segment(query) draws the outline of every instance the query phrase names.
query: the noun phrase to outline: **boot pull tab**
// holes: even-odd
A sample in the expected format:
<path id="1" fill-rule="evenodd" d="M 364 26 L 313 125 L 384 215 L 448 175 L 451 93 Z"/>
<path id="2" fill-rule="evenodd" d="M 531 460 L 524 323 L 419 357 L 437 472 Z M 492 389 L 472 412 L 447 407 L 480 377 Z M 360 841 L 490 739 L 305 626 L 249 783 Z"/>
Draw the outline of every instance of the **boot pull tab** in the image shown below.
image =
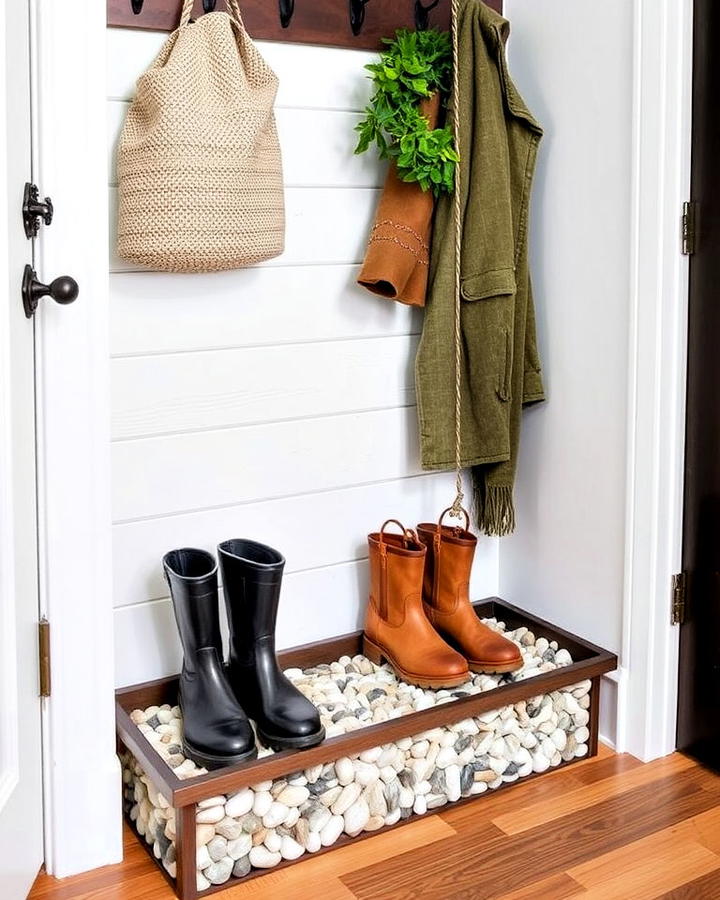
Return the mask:
<path id="1" fill-rule="evenodd" d="M 443 520 L 448 513 L 455 518 L 460 518 L 460 514 L 461 512 L 465 519 L 465 531 L 469 532 L 470 526 L 469 513 L 461 506 L 457 512 L 454 507 L 449 507 L 442 512 L 438 521 L 438 530 L 436 533 L 436 547 L 438 547 L 441 539 L 442 526 Z M 460 525 L 453 526 L 456 537 L 459 537 L 462 530 L 463 530 Z"/>
<path id="2" fill-rule="evenodd" d="M 380 530 L 379 537 L 379 545 L 382 558 L 385 559 L 386 550 L 386 546 L 383 540 L 384 533 L 386 528 L 389 524 L 395 524 L 401 529 L 405 549 L 408 549 L 410 541 L 418 543 L 419 539 L 416 532 L 412 529 L 406 528 L 398 519 L 388 519 L 383 524 Z"/>

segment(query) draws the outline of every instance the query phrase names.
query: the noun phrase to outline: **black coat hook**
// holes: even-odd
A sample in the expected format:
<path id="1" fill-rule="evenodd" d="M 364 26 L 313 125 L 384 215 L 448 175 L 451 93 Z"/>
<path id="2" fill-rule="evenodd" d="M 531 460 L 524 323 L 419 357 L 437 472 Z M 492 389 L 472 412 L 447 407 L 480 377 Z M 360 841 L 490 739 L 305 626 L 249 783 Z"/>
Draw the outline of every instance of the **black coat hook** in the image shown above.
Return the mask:
<path id="1" fill-rule="evenodd" d="M 294 11 L 294 0 L 279 0 L 280 21 L 283 28 L 287 28 L 290 24 Z"/>
<path id="2" fill-rule="evenodd" d="M 137 15 L 141 13 L 143 5 L 144 0 L 131 0 L 131 7 L 134 14 Z"/>
<path id="3" fill-rule="evenodd" d="M 216 0 L 203 0 L 203 9 L 204 13 L 210 13 L 215 11 L 216 4 Z"/>
<path id="4" fill-rule="evenodd" d="M 435 0 L 426 6 L 422 3 L 422 0 L 415 0 L 415 26 L 417 31 L 423 31 L 428 29 L 429 25 L 429 14 L 438 4 L 440 0 Z"/>
<path id="5" fill-rule="evenodd" d="M 369 0 L 349 0 L 350 6 L 350 22 L 353 35 L 357 36 L 361 32 L 365 17 L 365 7 Z"/>

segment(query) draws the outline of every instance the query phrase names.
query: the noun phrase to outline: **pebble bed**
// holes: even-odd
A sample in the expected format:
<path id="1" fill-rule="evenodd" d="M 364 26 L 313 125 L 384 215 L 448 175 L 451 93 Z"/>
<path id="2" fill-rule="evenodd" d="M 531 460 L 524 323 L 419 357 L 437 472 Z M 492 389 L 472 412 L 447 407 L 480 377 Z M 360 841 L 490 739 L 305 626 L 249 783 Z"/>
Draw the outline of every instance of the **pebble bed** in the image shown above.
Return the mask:
<path id="1" fill-rule="evenodd" d="M 266 869 L 332 845 L 343 835 L 354 837 L 501 786 L 588 754 L 591 681 L 586 681 L 365 751 L 356 756 L 298 771 L 276 781 L 266 781 L 232 794 L 207 798 L 197 805 L 197 887 L 200 891 L 246 875 L 254 869 Z M 521 648 L 525 666 L 511 675 L 476 675 L 458 689 L 437 691 L 418 688 L 399 681 L 388 666 L 376 667 L 364 656 L 342 657 L 337 661 L 308 669 L 287 669 L 285 673 L 318 708 L 329 737 L 371 725 L 572 664 L 569 652 L 524 628 L 506 632 L 504 623 L 489 618 L 485 623 L 502 632 Z M 175 812 L 129 752 L 121 755 L 125 807 L 135 827 L 171 876 L 176 877 Z M 179 707 L 164 706 L 132 711 L 131 719 L 181 780 L 207 772 L 183 756 L 180 737 L 182 725 Z M 259 746 L 259 757 L 274 751 Z"/>

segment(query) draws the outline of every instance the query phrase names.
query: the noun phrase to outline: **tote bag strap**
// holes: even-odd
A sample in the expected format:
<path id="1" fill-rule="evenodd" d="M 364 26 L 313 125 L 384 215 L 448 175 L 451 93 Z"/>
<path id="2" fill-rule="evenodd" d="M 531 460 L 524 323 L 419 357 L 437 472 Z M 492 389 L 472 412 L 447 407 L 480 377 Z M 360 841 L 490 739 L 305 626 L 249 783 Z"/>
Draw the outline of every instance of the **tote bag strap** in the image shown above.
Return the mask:
<path id="1" fill-rule="evenodd" d="M 241 15 L 238 0 L 226 0 L 227 11 L 236 26 L 240 29 L 244 29 Z M 179 26 L 181 28 L 185 27 L 189 22 L 194 4 L 194 0 L 183 0 L 183 3 Z"/>

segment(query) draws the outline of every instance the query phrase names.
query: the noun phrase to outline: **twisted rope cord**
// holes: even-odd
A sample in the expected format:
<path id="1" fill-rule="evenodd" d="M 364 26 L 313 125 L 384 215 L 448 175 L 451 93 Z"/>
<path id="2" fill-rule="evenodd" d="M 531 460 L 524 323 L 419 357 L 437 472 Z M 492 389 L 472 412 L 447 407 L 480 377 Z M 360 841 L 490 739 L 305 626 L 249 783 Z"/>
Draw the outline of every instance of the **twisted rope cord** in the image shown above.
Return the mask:
<path id="1" fill-rule="evenodd" d="M 461 265 L 462 213 L 461 200 L 460 161 L 455 166 L 454 201 L 455 249 L 454 296 L 455 390 L 455 456 L 456 496 L 450 510 L 450 517 L 461 518 L 466 514 L 463 507 L 461 413 L 461 378 L 462 356 L 461 319 Z M 458 26 L 459 0 L 451 0 L 451 19 L 453 66 L 453 77 L 452 81 L 453 99 L 452 105 L 453 117 L 453 137 L 456 153 L 460 154 L 459 69 L 459 47 Z"/>
<path id="2" fill-rule="evenodd" d="M 241 15 L 238 0 L 227 0 L 227 6 L 228 12 L 238 25 L 242 23 Z M 180 20 L 180 27 L 187 25 L 191 16 L 194 0 L 184 0 Z"/>

